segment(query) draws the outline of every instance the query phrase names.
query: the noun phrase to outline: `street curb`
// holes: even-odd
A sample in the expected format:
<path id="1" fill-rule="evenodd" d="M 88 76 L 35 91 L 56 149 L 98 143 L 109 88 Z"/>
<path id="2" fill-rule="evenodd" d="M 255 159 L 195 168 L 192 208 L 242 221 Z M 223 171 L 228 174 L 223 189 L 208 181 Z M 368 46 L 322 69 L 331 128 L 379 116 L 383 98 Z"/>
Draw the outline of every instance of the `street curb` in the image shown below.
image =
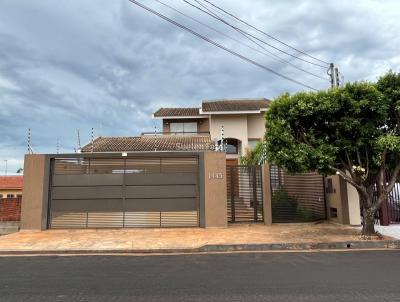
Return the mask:
<path id="1" fill-rule="evenodd" d="M 329 242 L 307 243 L 283 243 L 261 244 L 251 244 L 229 245 L 208 245 L 201 247 L 203 252 L 234 251 L 276 251 L 283 250 L 281 251 L 296 250 L 322 250 L 351 249 L 400 249 L 400 240 L 385 240 L 383 241 L 359 241 L 337 242 Z"/>
<path id="2" fill-rule="evenodd" d="M 400 249 L 400 240 L 384 240 L 380 241 L 357 241 L 335 242 L 301 243 L 281 243 L 259 244 L 239 244 L 217 245 L 206 245 L 196 248 L 178 248 L 156 249 L 105 249 L 99 250 L 85 249 L 53 250 L 0 250 L 0 255 L 43 255 L 66 254 L 82 255 L 89 254 L 174 254 L 197 253 L 220 252 L 238 252 L 269 251 L 324 250 L 344 250 L 381 249 Z"/>

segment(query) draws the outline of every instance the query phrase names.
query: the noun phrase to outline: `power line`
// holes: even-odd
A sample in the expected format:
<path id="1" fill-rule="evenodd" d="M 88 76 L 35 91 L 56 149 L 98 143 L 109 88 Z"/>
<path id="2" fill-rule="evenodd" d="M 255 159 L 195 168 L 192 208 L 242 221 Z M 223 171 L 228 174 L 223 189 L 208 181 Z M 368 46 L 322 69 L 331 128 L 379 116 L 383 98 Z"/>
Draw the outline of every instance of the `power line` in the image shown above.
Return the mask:
<path id="1" fill-rule="evenodd" d="M 326 69 L 328 67 L 319 64 L 302 58 L 292 54 L 273 45 L 249 33 L 229 23 L 225 20 L 211 12 L 205 10 L 186 0 L 183 0 L 184 2 L 193 7 L 212 17 L 213 18 L 218 20 L 222 22 L 228 26 L 238 31 L 238 32 L 242 32 L 244 35 L 249 36 L 270 47 L 274 49 L 287 55 L 307 63 Z"/>
<path id="2" fill-rule="evenodd" d="M 191 20 L 217 33 L 246 47 L 269 57 L 273 56 L 272 58 L 281 62 L 283 62 L 301 71 L 325 81 L 328 79 L 323 77 L 322 77 L 314 73 L 304 69 L 294 64 L 289 61 L 282 58 L 267 49 L 255 41 L 245 35 L 245 37 L 254 43 L 267 52 L 266 53 L 254 47 L 228 35 L 219 30 L 212 27 L 199 20 L 188 15 L 174 7 L 167 4 L 159 0 L 152 0 L 162 5 Z M 245 34 L 240 33 L 243 35 Z"/>
<path id="3" fill-rule="evenodd" d="M 230 53 L 231 54 L 247 62 L 259 67 L 272 73 L 276 75 L 292 82 L 307 88 L 317 91 L 317 89 L 310 86 L 306 84 L 286 76 L 280 73 L 275 71 L 268 67 L 261 64 L 242 55 L 206 37 L 187 27 L 175 21 L 156 11 L 146 6 L 135 0 L 128 0 L 132 3 L 163 19 L 186 31 L 211 44 Z"/>
<path id="4" fill-rule="evenodd" d="M 212 3 L 211 1 L 207 0 L 202 0 L 205 2 L 216 8 L 226 14 L 230 16 L 240 22 L 257 31 L 257 32 L 261 33 L 270 38 L 282 44 L 283 45 L 311 58 L 318 61 L 329 65 L 330 63 L 327 62 L 309 54 L 288 44 L 277 38 L 271 35 L 252 25 L 238 17 L 218 6 Z"/>

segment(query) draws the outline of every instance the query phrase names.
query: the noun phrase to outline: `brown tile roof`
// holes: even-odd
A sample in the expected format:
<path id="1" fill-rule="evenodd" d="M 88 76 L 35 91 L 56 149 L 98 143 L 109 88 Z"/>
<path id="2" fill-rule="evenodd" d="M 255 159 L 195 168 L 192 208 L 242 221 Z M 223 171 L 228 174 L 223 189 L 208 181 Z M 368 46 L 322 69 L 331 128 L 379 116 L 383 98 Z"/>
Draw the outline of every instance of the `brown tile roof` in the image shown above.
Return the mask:
<path id="1" fill-rule="evenodd" d="M 207 112 L 222 111 L 256 111 L 264 108 L 268 108 L 271 101 L 267 99 L 263 98 L 264 99 L 227 99 L 208 101 L 202 101 L 202 111 L 206 113 Z M 199 108 L 187 108 L 181 107 L 179 108 L 161 108 L 154 113 L 154 117 L 165 117 L 174 116 L 178 117 L 201 116 L 199 113 Z"/>
<path id="2" fill-rule="evenodd" d="M 259 110 L 263 108 L 268 108 L 271 101 L 266 99 L 239 99 L 235 100 L 226 100 L 204 101 L 202 104 L 202 112 L 225 111 L 250 111 Z"/>
<path id="3" fill-rule="evenodd" d="M 94 140 L 93 145 L 93 152 L 123 152 L 146 151 L 164 151 L 205 150 L 209 150 L 213 143 L 209 135 L 200 135 L 194 136 L 178 135 L 144 135 L 146 136 L 130 137 L 99 137 Z M 85 153 L 91 152 L 91 142 L 82 148 L 82 152 Z"/>
<path id="4" fill-rule="evenodd" d="M 0 176 L 0 189 L 22 189 L 23 185 L 23 176 Z"/>
<path id="5" fill-rule="evenodd" d="M 175 116 L 185 116 L 189 117 L 190 116 L 199 116 L 199 108 L 161 108 L 154 113 L 154 117 L 158 117 Z"/>

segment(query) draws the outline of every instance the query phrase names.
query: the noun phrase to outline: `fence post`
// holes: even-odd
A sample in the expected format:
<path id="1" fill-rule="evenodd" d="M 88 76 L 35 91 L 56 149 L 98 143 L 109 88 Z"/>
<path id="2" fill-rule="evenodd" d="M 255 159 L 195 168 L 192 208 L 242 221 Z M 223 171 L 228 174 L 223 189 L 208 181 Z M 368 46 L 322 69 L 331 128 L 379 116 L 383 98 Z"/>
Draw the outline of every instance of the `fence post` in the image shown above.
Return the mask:
<path id="1" fill-rule="evenodd" d="M 235 175 L 234 166 L 230 166 L 230 193 L 231 211 L 231 222 L 235 222 L 235 183 Z"/>
<path id="2" fill-rule="evenodd" d="M 273 224 L 272 223 L 272 208 L 271 183 L 270 170 L 270 166 L 267 162 L 266 164 L 262 165 L 262 179 L 263 201 L 263 208 L 264 220 L 264 224 L 269 225 Z"/>
<path id="3" fill-rule="evenodd" d="M 258 207 L 257 192 L 257 185 L 256 172 L 256 168 L 254 165 L 252 168 L 251 166 L 252 174 L 252 183 L 253 197 L 254 215 L 254 221 L 257 222 L 258 220 L 258 215 L 257 211 Z"/>
<path id="4" fill-rule="evenodd" d="M 385 199 L 381 205 L 380 209 L 379 210 L 379 215 L 380 225 L 384 226 L 388 226 L 390 223 L 389 207 L 388 203 L 388 199 Z"/>

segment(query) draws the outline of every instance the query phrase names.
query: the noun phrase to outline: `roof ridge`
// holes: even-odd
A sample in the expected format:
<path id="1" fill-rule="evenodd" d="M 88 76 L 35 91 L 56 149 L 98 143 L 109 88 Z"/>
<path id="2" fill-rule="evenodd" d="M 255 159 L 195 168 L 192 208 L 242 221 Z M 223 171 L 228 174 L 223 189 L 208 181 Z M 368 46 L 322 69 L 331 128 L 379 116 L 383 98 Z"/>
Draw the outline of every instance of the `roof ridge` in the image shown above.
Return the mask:
<path id="1" fill-rule="evenodd" d="M 270 101 L 270 100 L 264 97 L 260 98 L 231 98 L 215 99 L 203 100 L 202 103 L 218 102 L 231 101 Z"/>

